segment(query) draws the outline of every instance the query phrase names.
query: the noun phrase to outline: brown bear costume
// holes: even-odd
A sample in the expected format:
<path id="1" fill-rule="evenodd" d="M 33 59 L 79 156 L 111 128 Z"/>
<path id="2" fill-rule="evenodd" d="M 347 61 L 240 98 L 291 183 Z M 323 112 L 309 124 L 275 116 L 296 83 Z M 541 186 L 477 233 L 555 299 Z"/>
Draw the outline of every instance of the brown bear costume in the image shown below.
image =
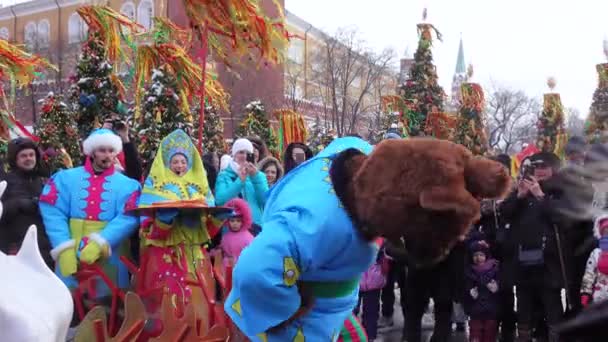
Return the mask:
<path id="1" fill-rule="evenodd" d="M 465 147 L 447 141 L 425 138 L 406 140 L 387 140 L 377 145 L 369 157 L 352 150 L 342 154 L 331 168 L 332 180 L 338 194 L 361 233 L 369 239 L 380 236 L 390 239 L 405 238 L 407 250 L 413 261 L 421 265 L 435 263 L 447 255 L 450 249 L 459 239 L 463 239 L 469 228 L 480 216 L 480 198 L 499 198 L 505 196 L 510 188 L 511 179 L 502 165 L 489 159 L 473 156 Z"/>
<path id="2" fill-rule="evenodd" d="M 359 139 L 349 137 L 336 140 L 318 155 L 289 174 L 270 191 L 265 209 L 262 233 L 244 250 L 234 270 L 233 289 L 224 307 L 236 325 L 253 341 L 330 340 L 339 330 L 339 326 L 351 312 L 356 302 L 359 278 L 376 256 L 377 250 L 371 242 L 380 237 L 395 240 L 405 239 L 407 256 L 417 265 L 431 265 L 445 257 L 456 242 L 464 238 L 469 228 L 480 216 L 480 198 L 499 198 L 508 191 L 511 179 L 502 165 L 484 158 L 475 157 L 465 148 L 450 142 L 432 139 L 391 140 L 382 142 L 371 151 L 371 146 Z"/>

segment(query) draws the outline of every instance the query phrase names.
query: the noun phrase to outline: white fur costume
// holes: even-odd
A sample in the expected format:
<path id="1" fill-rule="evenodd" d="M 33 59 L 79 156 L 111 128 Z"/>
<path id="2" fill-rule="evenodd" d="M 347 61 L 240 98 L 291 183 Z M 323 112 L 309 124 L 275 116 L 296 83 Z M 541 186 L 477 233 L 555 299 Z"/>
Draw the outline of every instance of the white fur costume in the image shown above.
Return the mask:
<path id="1" fill-rule="evenodd" d="M 27 232 L 20 250 L 15 256 L 5 254 L 0 251 L 0 272 L 3 276 L 0 282 L 0 341 L 41 342 L 62 342 L 66 340 L 66 335 L 72 318 L 73 308 L 73 303 L 71 295 L 68 289 L 63 283 L 46 265 L 38 249 L 36 226 L 31 226 Z M 0 198 L 6 187 L 6 182 L 0 182 Z M 0 217 L 2 212 L 2 206 L 0 202 Z"/>

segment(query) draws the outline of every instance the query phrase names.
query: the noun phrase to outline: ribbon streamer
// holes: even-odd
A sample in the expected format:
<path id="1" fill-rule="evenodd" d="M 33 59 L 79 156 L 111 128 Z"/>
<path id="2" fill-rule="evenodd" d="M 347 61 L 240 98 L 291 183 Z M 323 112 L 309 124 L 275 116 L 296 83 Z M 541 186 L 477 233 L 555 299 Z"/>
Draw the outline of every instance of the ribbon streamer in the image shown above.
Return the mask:
<path id="1" fill-rule="evenodd" d="M 113 65 L 119 58 L 129 64 L 130 62 L 121 46 L 121 37 L 124 38 L 128 46 L 134 46 L 130 35 L 143 31 L 144 27 L 124 15 L 117 12 L 108 6 L 93 6 L 89 5 L 78 8 L 77 12 L 89 27 L 89 32 L 95 32 L 103 42 L 106 60 L 107 58 Z M 131 34 L 125 34 L 122 28 L 127 28 Z"/>

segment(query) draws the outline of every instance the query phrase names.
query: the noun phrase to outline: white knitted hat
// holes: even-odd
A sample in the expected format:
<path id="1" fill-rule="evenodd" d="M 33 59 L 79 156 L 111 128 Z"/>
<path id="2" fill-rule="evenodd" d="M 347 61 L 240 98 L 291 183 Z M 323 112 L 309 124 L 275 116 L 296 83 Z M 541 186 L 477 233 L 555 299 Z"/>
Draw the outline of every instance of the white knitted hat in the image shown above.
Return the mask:
<path id="1" fill-rule="evenodd" d="M 253 153 L 254 150 L 253 145 L 249 140 L 242 138 L 235 141 L 232 146 L 231 155 L 233 158 L 238 152 L 242 151 L 246 151 L 248 153 Z"/>

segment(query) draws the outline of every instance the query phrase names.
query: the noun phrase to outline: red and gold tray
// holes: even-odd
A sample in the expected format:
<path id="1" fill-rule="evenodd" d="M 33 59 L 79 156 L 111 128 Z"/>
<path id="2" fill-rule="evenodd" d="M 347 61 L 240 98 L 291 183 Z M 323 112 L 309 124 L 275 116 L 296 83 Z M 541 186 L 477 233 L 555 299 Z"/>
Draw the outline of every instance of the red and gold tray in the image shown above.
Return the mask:
<path id="1" fill-rule="evenodd" d="M 198 210 L 212 214 L 216 215 L 219 214 L 229 213 L 233 210 L 231 208 L 218 206 L 213 207 L 208 205 L 205 200 L 180 200 L 176 201 L 165 201 L 152 203 L 151 205 L 141 206 L 131 209 L 137 211 L 150 210 L 167 209 L 194 210 Z"/>

